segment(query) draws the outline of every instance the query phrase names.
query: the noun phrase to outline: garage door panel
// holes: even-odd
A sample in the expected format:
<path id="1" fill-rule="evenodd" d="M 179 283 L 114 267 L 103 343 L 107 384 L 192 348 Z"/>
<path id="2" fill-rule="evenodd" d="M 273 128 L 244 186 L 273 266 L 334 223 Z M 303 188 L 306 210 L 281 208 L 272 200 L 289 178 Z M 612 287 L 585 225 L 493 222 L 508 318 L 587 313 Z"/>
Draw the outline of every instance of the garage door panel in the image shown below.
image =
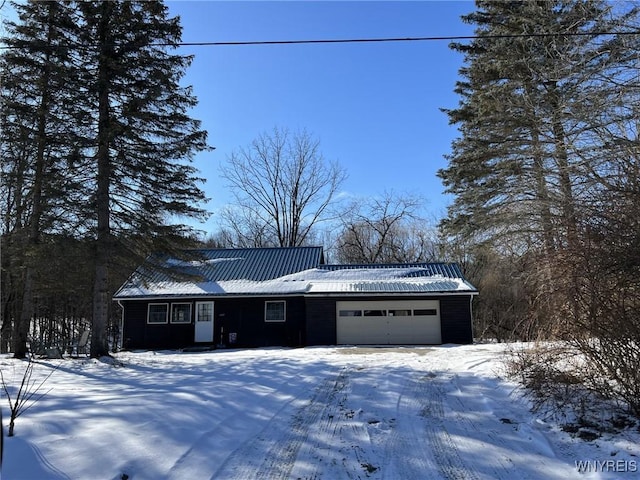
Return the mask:
<path id="1" fill-rule="evenodd" d="M 441 324 L 439 315 L 428 317 L 420 317 L 414 316 L 412 321 L 414 331 L 418 337 L 422 339 L 424 343 L 431 344 L 441 344 Z"/>
<path id="2" fill-rule="evenodd" d="M 345 301 L 336 303 L 337 323 L 337 344 L 441 344 L 440 306 L 438 300 L 411 300 L 401 301 Z M 380 316 L 381 312 L 385 312 L 385 316 Z"/>
<path id="3" fill-rule="evenodd" d="M 337 328 L 338 343 L 354 344 L 354 340 L 364 344 L 386 344 L 387 340 L 386 329 L 387 317 L 339 317 L 341 321 L 338 321 Z"/>

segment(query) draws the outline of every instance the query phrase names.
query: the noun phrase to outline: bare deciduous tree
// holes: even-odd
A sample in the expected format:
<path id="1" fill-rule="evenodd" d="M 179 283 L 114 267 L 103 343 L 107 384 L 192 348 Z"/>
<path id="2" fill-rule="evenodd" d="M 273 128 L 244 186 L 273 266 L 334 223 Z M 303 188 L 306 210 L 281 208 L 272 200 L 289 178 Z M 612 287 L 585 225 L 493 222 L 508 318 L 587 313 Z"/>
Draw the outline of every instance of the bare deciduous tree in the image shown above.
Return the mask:
<path id="1" fill-rule="evenodd" d="M 46 382 L 57 369 L 59 366 L 53 368 L 42 380 L 37 381 L 32 378 L 35 361 L 33 361 L 32 355 L 29 355 L 22 377 L 19 387 L 17 388 L 13 399 L 10 392 L 10 388 L 5 380 L 4 375 L 0 368 L 0 383 L 9 402 L 10 418 L 8 433 L 9 438 L 14 436 L 15 420 L 30 408 L 48 392 L 41 392 L 42 388 Z"/>
<path id="2" fill-rule="evenodd" d="M 272 132 L 261 134 L 248 147 L 239 149 L 230 156 L 227 163 L 222 169 L 222 176 L 229 182 L 235 202 L 234 207 L 222 216 L 224 228 L 230 231 L 230 238 L 254 246 L 297 246 L 305 244 L 313 228 L 326 217 L 329 207 L 335 199 L 338 189 L 346 177 L 345 170 L 336 163 L 325 161 L 319 149 L 320 143 L 305 130 L 291 134 L 288 130 L 275 127 Z"/>
<path id="3" fill-rule="evenodd" d="M 432 260 L 436 257 L 437 243 L 435 230 L 429 226 L 429 222 L 417 214 L 424 201 L 419 197 L 407 194 L 399 195 L 392 192 L 386 192 L 380 196 L 364 201 L 355 199 L 341 218 L 342 228 L 336 246 L 338 260 L 345 263 L 386 263 L 415 262 Z"/>

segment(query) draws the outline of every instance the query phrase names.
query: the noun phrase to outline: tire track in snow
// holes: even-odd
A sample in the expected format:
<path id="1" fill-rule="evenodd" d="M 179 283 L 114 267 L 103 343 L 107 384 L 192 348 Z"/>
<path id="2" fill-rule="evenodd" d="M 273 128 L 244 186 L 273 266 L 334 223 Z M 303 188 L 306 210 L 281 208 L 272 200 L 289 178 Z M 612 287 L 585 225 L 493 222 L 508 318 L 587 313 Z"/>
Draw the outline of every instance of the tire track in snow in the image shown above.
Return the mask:
<path id="1" fill-rule="evenodd" d="M 294 417 L 288 417 L 278 414 L 274 415 L 260 433 L 235 451 L 211 478 L 216 479 L 233 479 L 242 478 L 265 479 L 288 479 L 294 467 L 301 447 L 306 444 L 311 430 L 321 438 L 331 438 L 336 434 L 334 415 L 327 413 L 327 410 L 335 409 L 337 404 L 336 398 L 347 387 L 349 374 L 345 366 L 337 376 L 325 379 L 315 392 L 311 399 L 295 411 Z M 313 478 L 313 473 L 308 478 Z M 263 459 L 260 463 L 257 459 Z"/>
<path id="2" fill-rule="evenodd" d="M 297 461 L 290 473 L 290 478 L 303 479 L 316 479 L 321 477 L 324 469 L 338 464 L 337 454 L 341 455 L 343 448 L 337 446 L 344 443 L 342 436 L 344 426 L 345 408 L 350 392 L 351 383 L 350 370 L 344 367 L 337 378 L 336 385 L 326 398 L 314 399 L 310 405 L 318 401 L 325 403 L 314 407 L 321 410 L 313 424 L 308 426 L 304 433 L 305 439 L 298 453 Z M 294 425 L 298 420 L 297 415 L 307 415 L 306 407 L 299 410 L 294 420 Z"/>
<path id="3" fill-rule="evenodd" d="M 444 392 L 438 381 L 434 375 L 428 375 L 421 378 L 418 382 L 415 394 L 421 404 L 420 415 L 427 420 L 425 432 L 431 453 L 442 476 L 449 480 L 479 480 L 480 476 L 472 465 L 465 463 L 456 443 L 446 427 L 443 403 Z"/>
<path id="4" fill-rule="evenodd" d="M 453 415 L 464 431 L 471 432 L 474 437 L 485 443 L 487 450 L 493 452 L 494 466 L 490 476 L 495 479 L 511 479 L 517 474 L 520 479 L 525 480 L 532 478 L 523 468 L 518 469 L 511 458 L 512 454 L 526 453 L 534 456 L 540 448 L 540 443 L 544 443 L 551 452 L 552 447 L 544 437 L 532 431 L 529 425 L 512 421 L 508 412 L 501 413 L 508 418 L 498 419 L 495 415 L 490 396 L 482 397 L 482 408 L 478 408 L 478 401 L 476 397 L 471 400 L 463 395 L 452 395 L 452 401 L 448 403 Z M 465 413 L 472 410 L 477 414 L 494 417 L 494 426 L 488 426 L 486 422 L 472 422 Z M 454 390 L 459 393 L 465 389 L 457 373 L 447 378 L 447 383 L 453 386 Z M 540 455 L 537 460 L 542 464 L 546 464 L 546 455 Z M 523 441 L 526 437 L 538 436 L 538 440 L 534 443 L 529 437 L 529 441 Z M 550 454 L 555 458 L 555 452 Z M 505 437 L 510 439 L 505 441 Z"/>
<path id="5" fill-rule="evenodd" d="M 351 369 L 344 388 L 328 402 L 318 422 L 309 430 L 307 439 L 300 450 L 296 463 L 290 475 L 291 479 L 310 479 L 327 478 L 364 479 L 378 476 L 381 470 L 377 433 L 370 425 L 381 423 L 371 418 L 378 418 L 377 414 L 370 413 L 378 410 L 377 404 L 381 401 L 376 383 L 378 377 L 368 375 L 365 367 L 350 365 Z M 324 428 L 329 421 L 330 429 Z"/>
<path id="6" fill-rule="evenodd" d="M 487 429 L 485 423 L 482 429 L 478 426 L 478 422 L 472 422 L 465 413 L 472 409 L 477 413 L 483 413 L 482 410 L 491 408 L 486 404 L 491 400 L 485 397 L 481 402 L 484 408 L 479 410 L 477 406 L 467 405 L 462 399 L 461 395 L 454 395 L 452 400 L 449 405 L 457 422 L 460 424 L 460 428 L 468 432 L 475 432 L 482 442 L 486 442 L 485 438 L 491 440 L 491 443 L 486 443 L 487 451 L 492 451 L 495 465 L 493 468 L 492 478 L 499 479 L 509 479 L 514 477 L 513 465 L 508 457 L 503 457 L 495 452 L 499 450 L 509 451 L 512 447 L 493 428 Z M 456 374 L 447 377 L 447 383 L 452 385 L 457 392 L 461 392 L 465 388 L 461 385 L 459 376 Z M 530 478 L 523 470 L 516 473 L 520 480 L 527 480 Z"/>
<path id="7" fill-rule="evenodd" d="M 237 419 L 230 416 L 219 422 L 212 428 L 205 431 L 193 441 L 190 447 L 180 455 L 168 472 L 168 479 L 194 478 L 194 472 L 201 473 L 202 470 L 206 470 L 206 465 L 210 462 L 211 452 L 217 447 L 218 437 L 226 430 L 233 431 L 233 425 Z"/>
<path id="8" fill-rule="evenodd" d="M 416 479 L 430 477 L 428 473 L 434 471 L 436 467 L 427 449 L 415 448 L 424 443 L 424 426 L 418 417 L 422 411 L 424 402 L 421 398 L 424 394 L 424 378 L 413 378 L 409 377 L 405 382 L 397 400 L 395 418 L 389 421 L 390 432 L 384 444 L 384 464 L 387 471 L 382 472 L 385 478 L 397 478 Z M 398 452 L 407 452 L 402 457 L 398 457 Z M 404 425 L 406 418 L 410 421 L 410 425 Z M 410 420 L 416 418 L 415 422 Z"/>

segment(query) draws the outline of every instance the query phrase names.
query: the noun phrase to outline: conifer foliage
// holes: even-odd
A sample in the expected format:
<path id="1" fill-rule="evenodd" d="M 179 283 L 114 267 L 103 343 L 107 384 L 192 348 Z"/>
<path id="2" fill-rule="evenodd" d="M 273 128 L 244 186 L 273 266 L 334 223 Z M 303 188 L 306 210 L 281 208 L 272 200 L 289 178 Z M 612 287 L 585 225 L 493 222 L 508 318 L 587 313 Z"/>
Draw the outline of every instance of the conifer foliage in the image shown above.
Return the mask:
<path id="1" fill-rule="evenodd" d="M 207 213 L 200 206 L 205 199 L 200 180 L 191 162 L 196 153 L 207 149 L 207 134 L 188 112 L 197 102 L 191 90 L 180 83 L 193 57 L 176 54 L 174 45 L 180 42 L 182 31 L 178 18 L 169 18 L 167 8 L 161 1 L 99 1 L 95 2 L 29 2 L 15 6 L 20 14 L 19 22 L 7 26 L 6 44 L 13 47 L 3 58 L 3 126 L 2 151 L 9 154 L 7 182 L 3 183 L 3 194 L 7 191 L 2 240 L 9 245 L 25 234 L 33 245 L 47 241 L 60 241 L 63 235 L 93 244 L 93 256 L 85 260 L 93 266 L 92 332 L 91 353 L 94 357 L 108 354 L 107 329 L 111 313 L 111 294 L 124 272 L 152 250 L 182 246 L 193 230 L 187 225 L 175 223 L 178 218 L 204 219 Z M 19 299 L 28 293 L 27 261 L 10 255 L 15 287 L 14 297 L 3 294 L 3 306 L 10 315 L 3 319 L 20 326 L 19 317 L 32 318 Z M 34 255 L 33 260 L 36 265 L 48 260 Z M 20 84 L 19 77 L 34 79 Z"/>
<path id="2" fill-rule="evenodd" d="M 468 44 L 456 43 L 451 46 L 466 57 L 455 91 L 460 95 L 460 106 L 446 111 L 452 124 L 459 126 L 460 136 L 453 144 L 448 166 L 438 173 L 455 200 L 442 224 L 447 235 L 475 246 L 475 261 L 482 265 L 473 281 L 482 293 L 475 311 L 484 332 L 498 339 L 564 338 L 586 361 L 576 375 L 615 379 L 616 387 L 594 386 L 599 394 L 624 399 L 637 413 L 638 403 L 628 401 L 639 392 L 640 340 L 640 249 L 638 169 L 640 154 L 638 119 L 640 37 L 638 33 L 638 8 L 635 3 L 592 0 L 556 0 L 523 2 L 477 1 L 477 11 L 462 18 L 476 25 L 477 38 Z"/>
<path id="3" fill-rule="evenodd" d="M 508 244 L 525 248 L 531 244 L 551 251 L 574 245 L 582 206 L 589 200 L 589 187 L 594 186 L 593 168 L 601 168 L 613 158 L 608 155 L 604 138 L 597 138 L 596 132 L 620 116 L 615 113 L 623 96 L 636 95 L 629 88 L 629 70 L 621 68 L 637 61 L 637 55 L 629 50 L 631 38 L 614 34 L 629 25 L 633 11 L 618 16 L 606 2 L 557 0 L 540 2 L 477 2 L 478 11 L 465 17 L 465 21 L 476 24 L 478 38 L 470 44 L 453 44 L 451 48 L 465 54 L 465 64 L 455 91 L 461 96 L 460 107 L 446 111 L 452 123 L 459 126 L 461 135 L 454 143 L 448 167 L 439 172 L 449 192 L 456 196 L 446 224 L 454 231 L 476 232 L 484 239 L 508 238 Z M 599 158 L 593 159 L 594 147 L 600 149 Z"/>
<path id="4" fill-rule="evenodd" d="M 67 4 L 55 2 L 35 2 L 16 6 L 20 19 L 19 24 L 8 24 L 8 31 L 12 34 L 4 41 L 10 48 L 2 55 L 2 107 L 1 114 L 2 130 L 1 153 L 2 157 L 3 239 L 3 306 L 8 308 L 9 300 L 15 308 L 3 311 L 5 318 L 13 317 L 12 347 L 16 357 L 23 358 L 27 352 L 27 336 L 31 319 L 34 314 L 34 298 L 44 235 L 70 228 L 73 223 L 73 216 L 69 211 L 70 202 L 78 198 L 78 186 L 68 161 L 77 143 L 78 128 L 68 128 L 78 120 L 78 91 L 68 88 L 68 78 L 75 78 L 77 62 L 69 48 L 57 48 L 75 41 L 78 33 L 72 11 Z M 9 329 L 10 322 L 4 321 L 2 327 L 4 335 Z"/>

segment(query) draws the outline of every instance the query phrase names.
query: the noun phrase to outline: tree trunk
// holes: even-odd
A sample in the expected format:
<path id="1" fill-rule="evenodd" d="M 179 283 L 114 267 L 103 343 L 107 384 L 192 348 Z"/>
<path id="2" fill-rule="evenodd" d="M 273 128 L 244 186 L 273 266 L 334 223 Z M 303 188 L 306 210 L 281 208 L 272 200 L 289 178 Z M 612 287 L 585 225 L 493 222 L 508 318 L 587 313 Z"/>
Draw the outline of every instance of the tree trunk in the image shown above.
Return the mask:
<path id="1" fill-rule="evenodd" d="M 578 243 L 577 224 L 574 195 L 567 150 L 565 129 L 561 117 L 561 107 L 558 98 L 557 86 L 554 81 L 551 85 L 549 90 L 550 96 L 550 103 L 552 110 L 552 127 L 555 145 L 555 159 L 557 164 L 561 198 L 561 204 L 563 221 L 566 233 L 567 250 L 574 253 Z"/>
<path id="2" fill-rule="evenodd" d="M 110 154 L 109 150 L 110 138 L 110 114 L 109 95 L 110 91 L 109 76 L 109 52 L 111 48 L 108 37 L 109 21 L 112 7 L 109 2 L 102 2 L 102 16 L 100 26 L 100 43 L 102 50 L 99 61 L 98 80 L 98 137 L 96 211 L 97 221 L 97 234 L 95 246 L 95 256 L 96 260 L 93 299 L 92 338 L 90 354 L 94 358 L 109 355 L 107 333 L 107 326 L 109 318 L 110 302 L 109 278 L 110 224 Z"/>
<path id="3" fill-rule="evenodd" d="M 553 82 L 550 88 L 550 102 L 552 109 L 552 127 L 555 145 L 555 158 L 558 169 L 558 175 L 561 199 L 560 197 L 563 224 L 566 234 L 566 244 L 565 259 L 569 273 L 565 290 L 565 297 L 575 322 L 580 318 L 581 310 L 577 297 L 580 287 L 578 279 L 578 271 L 579 267 L 576 261 L 579 246 L 576 208 L 567 149 L 565 128 L 562 122 L 561 106 L 558 99 L 557 85 Z"/>
<path id="4" fill-rule="evenodd" d="M 543 239 L 546 255 L 550 255 L 554 250 L 553 227 L 551 219 L 551 214 L 549 196 L 544 166 L 544 161 L 540 147 L 539 136 L 537 131 L 533 131 L 532 136 L 534 159 L 533 167 L 536 184 L 536 196 L 542 229 Z"/>
<path id="5" fill-rule="evenodd" d="M 13 334 L 12 348 L 14 354 L 14 358 L 21 359 L 26 358 L 28 351 L 27 342 L 29 329 L 33 315 L 33 284 L 32 269 L 28 267 L 25 275 L 21 308 Z"/>
<path id="6" fill-rule="evenodd" d="M 105 265 L 97 265 L 96 267 L 94 287 L 92 335 L 90 355 L 94 358 L 109 355 L 107 332 L 107 325 L 110 314 L 110 294 L 108 286 L 108 267 Z"/>
<path id="7" fill-rule="evenodd" d="M 38 262 L 35 252 L 40 239 L 41 220 L 44 208 L 43 190 L 46 158 L 45 151 L 48 140 L 47 135 L 47 125 L 50 107 L 50 85 L 51 67 L 50 62 L 51 50 L 47 49 L 39 88 L 41 95 L 37 116 L 37 148 L 35 160 L 35 167 L 32 191 L 32 210 L 29 225 L 29 234 L 24 257 L 26 271 L 21 310 L 17 320 L 13 342 L 14 358 L 25 358 L 28 351 L 27 346 L 27 339 L 31 320 L 34 314 L 33 298 L 34 266 L 34 261 Z M 52 39 L 53 26 L 55 23 L 55 14 L 54 5 L 50 4 L 47 43 L 51 45 Z"/>

